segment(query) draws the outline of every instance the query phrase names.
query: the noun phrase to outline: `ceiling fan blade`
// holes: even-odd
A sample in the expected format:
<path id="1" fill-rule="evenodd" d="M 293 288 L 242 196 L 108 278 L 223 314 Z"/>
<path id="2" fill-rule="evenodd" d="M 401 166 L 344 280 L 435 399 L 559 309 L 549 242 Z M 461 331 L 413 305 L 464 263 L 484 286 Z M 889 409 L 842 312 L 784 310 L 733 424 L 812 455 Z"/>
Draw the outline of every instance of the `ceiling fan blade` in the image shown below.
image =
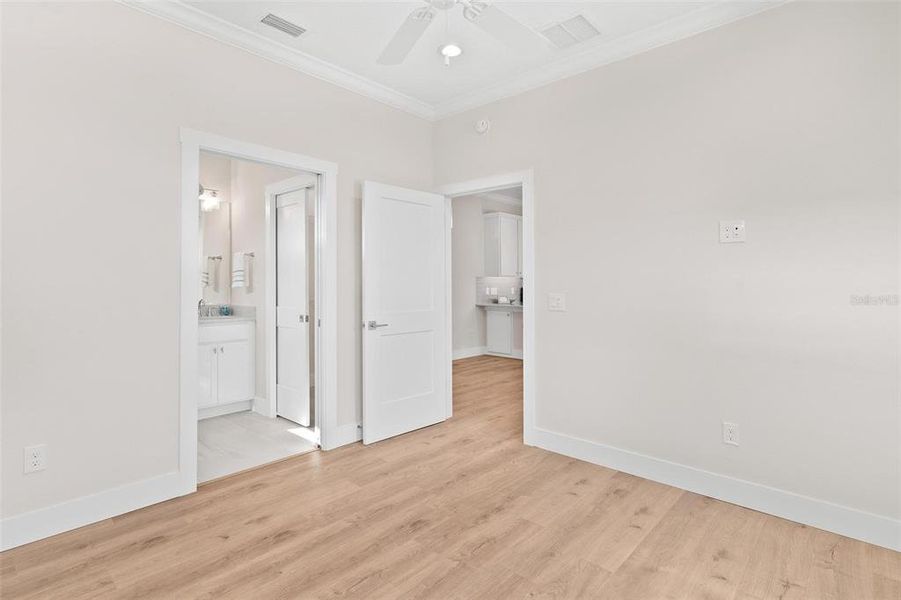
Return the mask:
<path id="1" fill-rule="evenodd" d="M 464 6 L 464 15 L 466 19 L 475 24 L 500 41 L 512 48 L 520 50 L 527 50 L 533 48 L 538 38 L 536 33 L 494 5 L 480 0 L 473 0 Z"/>
<path id="2" fill-rule="evenodd" d="M 435 16 L 435 10 L 428 6 L 414 10 L 406 19 L 377 59 L 378 64 L 387 65 L 396 65 L 402 63 L 413 47 L 423 34 Z"/>

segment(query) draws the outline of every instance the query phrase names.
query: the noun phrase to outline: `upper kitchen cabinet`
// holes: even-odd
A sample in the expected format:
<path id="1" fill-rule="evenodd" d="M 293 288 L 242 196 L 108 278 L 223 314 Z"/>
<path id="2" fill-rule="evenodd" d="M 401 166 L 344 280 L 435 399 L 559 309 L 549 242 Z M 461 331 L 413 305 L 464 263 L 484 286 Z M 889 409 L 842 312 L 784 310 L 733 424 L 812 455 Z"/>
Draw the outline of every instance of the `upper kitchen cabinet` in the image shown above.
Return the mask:
<path id="1" fill-rule="evenodd" d="M 505 213 L 486 213 L 484 217 L 484 234 L 485 238 L 484 251 L 484 276 L 521 276 L 522 236 L 522 220 L 521 216 Z"/>

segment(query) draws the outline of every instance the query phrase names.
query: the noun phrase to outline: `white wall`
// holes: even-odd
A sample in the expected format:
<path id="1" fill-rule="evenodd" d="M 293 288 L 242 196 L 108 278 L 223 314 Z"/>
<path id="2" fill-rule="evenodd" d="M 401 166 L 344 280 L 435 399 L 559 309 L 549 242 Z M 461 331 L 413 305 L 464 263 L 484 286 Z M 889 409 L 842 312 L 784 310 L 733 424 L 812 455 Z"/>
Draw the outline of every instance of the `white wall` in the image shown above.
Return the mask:
<path id="1" fill-rule="evenodd" d="M 358 421 L 360 392 L 360 181 L 368 178 L 421 189 L 432 188 L 431 123 L 116 3 L 2 4 L 2 240 L 3 252 L 2 287 L 2 513 L 5 518 L 176 470 L 178 434 L 179 128 L 183 126 L 316 157 L 340 164 L 338 180 L 338 423 L 353 425 Z M 22 475 L 22 447 L 48 443 L 50 464 L 46 472 Z"/>
<path id="2" fill-rule="evenodd" d="M 435 134 L 436 183 L 443 184 L 534 167 L 535 193 L 537 426 L 553 432 L 769 486 L 886 517 L 901 517 L 899 446 L 898 306 L 851 306 L 851 294 L 898 294 L 899 240 L 899 40 L 897 3 L 794 3 L 615 64 L 438 122 Z M 722 246 L 716 239 L 719 219 L 746 219 L 749 242 Z M 740 424 L 741 447 L 721 443 L 721 420 Z M 544 310 L 546 293 L 567 292 L 568 313 Z M 480 137 L 472 127 L 477 118 L 491 118 L 491 132 Z"/>

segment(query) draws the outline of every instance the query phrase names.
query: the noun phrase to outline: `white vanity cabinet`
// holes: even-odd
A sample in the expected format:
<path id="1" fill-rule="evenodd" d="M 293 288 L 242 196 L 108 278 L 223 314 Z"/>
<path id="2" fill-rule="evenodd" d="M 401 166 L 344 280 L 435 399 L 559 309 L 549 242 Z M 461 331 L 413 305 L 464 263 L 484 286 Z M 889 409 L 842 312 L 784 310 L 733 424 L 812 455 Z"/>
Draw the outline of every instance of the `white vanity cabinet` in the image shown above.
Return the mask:
<path id="1" fill-rule="evenodd" d="M 484 234 L 484 276 L 521 276 L 522 220 L 521 216 L 505 213 L 487 213 L 483 216 Z"/>
<path id="2" fill-rule="evenodd" d="M 252 320 L 213 319 L 209 321 L 201 321 L 199 328 L 198 362 L 199 380 L 199 391 L 198 406 L 201 417 L 249 409 L 253 399 L 255 388 L 254 324 Z"/>

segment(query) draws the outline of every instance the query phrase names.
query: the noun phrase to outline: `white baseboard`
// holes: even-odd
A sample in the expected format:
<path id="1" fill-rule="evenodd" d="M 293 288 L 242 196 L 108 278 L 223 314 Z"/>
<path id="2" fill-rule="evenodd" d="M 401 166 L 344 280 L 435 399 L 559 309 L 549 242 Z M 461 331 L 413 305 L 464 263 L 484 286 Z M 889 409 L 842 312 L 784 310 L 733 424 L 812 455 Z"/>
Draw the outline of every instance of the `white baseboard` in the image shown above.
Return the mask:
<path id="1" fill-rule="evenodd" d="M 456 360 L 478 356 L 482 355 L 486 353 L 486 347 L 482 346 L 483 347 L 477 347 L 458 349 L 453 349 L 452 360 Z"/>
<path id="2" fill-rule="evenodd" d="M 322 449 L 331 450 L 346 445 L 358 442 L 362 440 L 362 430 L 357 423 L 353 423 L 337 426 L 335 432 L 328 438 L 328 448 Z"/>
<path id="3" fill-rule="evenodd" d="M 891 549 L 901 551 L 901 521 L 755 483 L 585 440 L 535 427 L 527 438 L 530 444 L 544 449 L 710 497 Z"/>
<path id="4" fill-rule="evenodd" d="M 37 510 L 3 519 L 0 523 L 0 550 L 6 550 L 107 519 L 119 515 L 189 493 L 194 490 L 187 490 L 177 471 L 160 476 L 128 484 Z"/>
<path id="5" fill-rule="evenodd" d="M 486 355 L 491 356 L 495 356 L 505 358 L 510 358 L 519 360 L 523 360 L 523 354 L 522 350 L 517 351 L 515 349 L 512 354 L 505 354 L 489 352 L 485 352 Z"/>
<path id="6" fill-rule="evenodd" d="M 211 406 L 198 409 L 198 420 L 202 420 L 218 416 L 239 412 L 249 411 L 253 409 L 252 400 L 245 400 L 223 405 Z"/>

